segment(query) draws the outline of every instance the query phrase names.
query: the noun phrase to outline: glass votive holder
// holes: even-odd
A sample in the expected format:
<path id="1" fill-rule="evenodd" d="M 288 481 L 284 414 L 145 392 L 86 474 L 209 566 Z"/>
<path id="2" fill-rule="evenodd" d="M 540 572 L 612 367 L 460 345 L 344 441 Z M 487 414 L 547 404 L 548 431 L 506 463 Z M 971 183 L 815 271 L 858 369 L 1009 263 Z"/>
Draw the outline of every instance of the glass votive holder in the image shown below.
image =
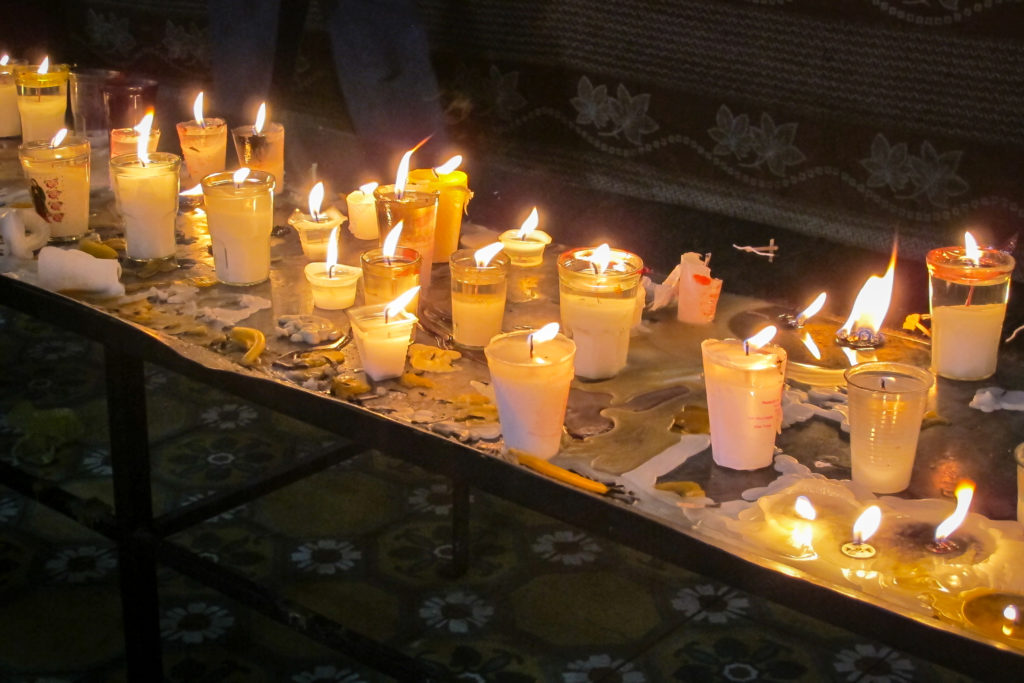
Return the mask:
<path id="1" fill-rule="evenodd" d="M 404 372 L 407 353 L 418 318 L 406 310 L 400 310 L 394 315 L 386 315 L 387 303 L 350 309 L 348 314 L 354 339 L 362 364 L 364 372 L 372 379 L 377 381 L 401 376 Z"/>
<path id="2" fill-rule="evenodd" d="M 255 132 L 252 125 L 244 125 L 231 128 L 233 141 L 240 166 L 267 172 L 274 176 L 276 189 L 281 192 L 285 185 L 285 165 L 284 160 L 285 130 L 282 124 L 268 121 L 260 132 Z"/>
<path id="3" fill-rule="evenodd" d="M 94 147 L 107 145 L 109 128 L 103 97 L 102 87 L 109 81 L 121 77 L 121 72 L 114 70 L 98 68 L 84 68 L 74 67 L 70 74 L 70 100 L 75 132 L 79 135 L 86 137 Z"/>
<path id="4" fill-rule="evenodd" d="M 546 246 L 551 243 L 552 239 L 546 232 L 535 229 L 523 237 L 518 237 L 519 230 L 509 230 L 499 234 L 499 241 L 503 244 L 503 249 L 510 259 L 513 266 L 520 267 L 533 267 L 542 265 Z"/>
<path id="5" fill-rule="evenodd" d="M 781 402 L 788 354 L 781 346 L 767 344 L 748 353 L 743 341 L 735 339 L 705 339 L 701 345 L 701 349 L 708 408 L 713 461 L 720 466 L 738 470 L 753 470 L 769 466 L 773 463 L 776 436 L 781 426 L 782 411 Z"/>
<path id="6" fill-rule="evenodd" d="M 65 123 L 67 104 L 67 86 L 69 75 L 69 64 L 52 64 L 46 73 L 38 73 L 39 65 L 17 65 L 14 70 L 17 89 L 17 103 L 20 115 L 22 135 L 22 141 L 49 140 L 62 128 L 66 127 Z"/>
<path id="7" fill-rule="evenodd" d="M 158 82 L 152 79 L 133 76 L 123 76 L 107 80 L 101 86 L 107 123 L 110 128 L 129 128 L 138 124 L 149 108 L 155 108 L 158 88 Z"/>
<path id="8" fill-rule="evenodd" d="M 398 246 L 393 256 L 386 256 L 381 248 L 369 249 L 360 255 L 360 263 L 363 275 L 364 300 L 367 305 L 388 303 L 413 287 L 420 284 L 422 257 L 415 249 Z M 406 310 L 415 313 L 418 309 L 419 294 L 406 305 Z"/>
<path id="9" fill-rule="evenodd" d="M 49 224 L 51 242 L 66 242 L 76 240 L 88 232 L 90 197 L 90 145 L 87 139 L 69 135 L 59 146 L 51 147 L 49 141 L 35 140 L 22 143 L 19 148 L 19 157 L 22 168 L 29 181 L 35 211 Z"/>
<path id="10" fill-rule="evenodd" d="M 360 268 L 340 264 L 330 265 L 325 262 L 313 262 L 306 265 L 304 269 L 305 276 L 311 287 L 315 306 L 327 310 L 339 310 L 349 308 L 354 304 L 357 288 L 357 283 L 362 273 Z"/>
<path id="11" fill-rule="evenodd" d="M 193 187 L 208 175 L 226 170 L 227 125 L 222 118 L 204 118 L 202 125 L 194 120 L 176 123 L 176 128 L 186 173 L 183 182 L 186 187 Z"/>
<path id="12" fill-rule="evenodd" d="M 430 193 L 435 191 L 439 193 L 432 263 L 447 263 L 451 254 L 458 249 L 463 216 L 467 205 L 473 194 L 468 187 L 468 176 L 464 171 L 456 170 L 439 175 L 432 169 L 415 169 L 409 172 L 407 189 Z"/>
<path id="13" fill-rule="evenodd" d="M 463 249 L 454 252 L 449 259 L 451 278 L 451 308 L 453 327 L 453 340 L 458 345 L 471 348 L 482 348 L 496 335 L 501 333 L 506 301 L 509 264 L 509 256 L 499 252 L 484 266 L 478 265 L 475 258 L 476 249 Z"/>
<path id="14" fill-rule="evenodd" d="M 588 379 L 604 379 L 612 377 L 626 366 L 630 337 L 643 263 L 639 256 L 623 250 L 609 249 L 610 259 L 604 269 L 596 268 L 592 259 L 595 248 L 578 248 L 563 253 L 558 259 L 561 322 L 563 329 L 576 343 L 575 367 L 577 376 Z"/>
<path id="15" fill-rule="evenodd" d="M 139 133 L 133 128 L 119 128 L 110 130 L 110 158 L 126 154 L 136 154 L 138 150 L 138 143 Z M 153 128 L 150 132 L 147 141 L 147 151 L 151 154 L 156 152 L 159 142 L 161 133 L 159 129 Z"/>
<path id="16" fill-rule="evenodd" d="M 400 246 L 409 247 L 419 252 L 423 264 L 420 275 L 420 284 L 424 292 L 429 288 L 433 256 L 438 200 L 438 192 L 422 192 L 407 190 L 399 197 L 393 185 L 381 185 L 374 190 L 374 195 L 380 243 L 382 245 L 390 231 L 401 221 L 403 226 L 398 242 Z"/>
<path id="17" fill-rule="evenodd" d="M 152 153 L 144 164 L 137 154 L 125 154 L 112 158 L 110 164 L 112 183 L 118 207 L 123 220 L 126 244 L 126 256 L 133 261 L 143 263 L 174 260 L 176 248 L 175 235 L 175 223 L 178 207 L 179 175 L 181 160 L 177 155 L 166 153 Z"/>
<path id="18" fill-rule="evenodd" d="M 891 362 L 868 362 L 851 367 L 844 372 L 847 386 L 850 433 L 850 451 L 852 478 L 854 482 L 865 486 L 874 493 L 889 494 L 905 490 L 910 484 L 922 421 L 927 405 L 929 390 L 934 382 L 934 376 L 928 371 L 908 364 Z"/>
<path id="19" fill-rule="evenodd" d="M 1015 261 L 1009 254 L 995 249 L 981 249 L 977 259 L 967 258 L 965 247 L 945 247 L 930 251 L 927 256 L 931 318 L 932 368 L 939 376 L 956 380 L 982 380 L 994 374 L 997 367 L 999 346 Z"/>
<path id="20" fill-rule="evenodd" d="M 275 177 L 266 171 L 251 170 L 243 181 L 235 183 L 233 172 L 226 171 L 209 175 L 202 180 L 202 186 L 216 276 L 223 284 L 241 286 L 260 284 L 269 278 L 271 257 L 270 240 L 273 224 Z"/>
<path id="21" fill-rule="evenodd" d="M 288 219 L 288 223 L 295 229 L 299 236 L 301 248 L 306 258 L 312 261 L 325 261 L 327 257 L 327 250 L 333 230 L 346 220 L 335 207 L 330 207 L 321 212 L 318 220 L 296 208 Z"/>
<path id="22" fill-rule="evenodd" d="M 21 123 L 18 105 L 16 81 L 14 73 L 14 66 L 23 64 L 24 60 L 11 60 L 6 64 L 0 65 L 0 138 L 16 137 L 21 135 Z"/>
<path id="23" fill-rule="evenodd" d="M 539 458 L 550 459 L 559 452 L 570 387 L 574 376 L 573 365 L 577 347 L 572 340 L 560 333 L 552 339 L 531 344 L 529 337 L 531 330 L 518 330 L 493 337 L 484 350 L 495 395 L 503 438 L 507 448 L 519 450 Z"/>

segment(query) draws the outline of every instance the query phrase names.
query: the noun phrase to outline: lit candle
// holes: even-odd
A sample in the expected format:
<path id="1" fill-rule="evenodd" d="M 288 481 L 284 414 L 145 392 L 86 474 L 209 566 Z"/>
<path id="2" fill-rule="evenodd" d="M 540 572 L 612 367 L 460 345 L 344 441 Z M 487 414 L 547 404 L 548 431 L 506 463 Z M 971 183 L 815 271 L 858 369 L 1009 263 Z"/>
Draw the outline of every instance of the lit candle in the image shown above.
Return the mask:
<path id="1" fill-rule="evenodd" d="M 254 124 L 239 126 L 232 129 L 233 140 L 240 165 L 255 170 L 265 171 L 274 176 L 275 186 L 279 192 L 283 190 L 285 175 L 284 158 L 285 128 L 279 123 L 266 121 L 266 102 L 260 105 Z"/>
<path id="2" fill-rule="evenodd" d="M 837 343 L 854 348 L 872 348 L 882 345 L 884 340 L 880 332 L 890 305 L 894 283 L 894 277 L 898 247 L 894 244 L 887 270 L 883 276 L 872 275 L 865 282 L 855 300 L 848 318 L 836 334 Z"/>
<path id="3" fill-rule="evenodd" d="M 268 280 L 270 268 L 270 237 L 273 225 L 275 177 L 267 172 L 243 168 L 233 172 L 226 171 L 209 175 L 202 182 L 216 276 L 221 282 L 231 285 L 252 285 Z"/>
<path id="4" fill-rule="evenodd" d="M 947 247 L 932 250 L 927 256 L 931 308 L 932 368 L 939 376 L 960 380 L 981 380 L 996 372 L 1001 332 L 1006 310 L 1011 276 L 1015 263 L 1014 258 L 1007 253 L 991 248 L 979 249 L 971 233 L 966 232 L 964 247 Z"/>
<path id="5" fill-rule="evenodd" d="M 422 257 L 415 249 L 398 246 L 398 241 L 404 226 L 400 221 L 388 234 L 382 247 L 365 251 L 359 256 L 363 274 L 365 304 L 379 304 L 392 300 L 401 293 L 419 285 Z M 408 303 L 409 312 L 416 312 L 418 304 L 418 295 Z"/>
<path id="6" fill-rule="evenodd" d="M 876 493 L 895 493 L 906 489 L 910 482 L 921 425 L 927 402 L 928 392 L 934 380 L 928 371 L 907 364 L 886 362 L 868 362 L 848 369 L 845 373 L 848 390 L 852 479 Z"/>
<path id="7" fill-rule="evenodd" d="M 14 64 L 8 54 L 3 54 L 0 58 L 0 138 L 21 136 L 21 124 L 17 101 L 17 91 L 14 73 Z"/>
<path id="8" fill-rule="evenodd" d="M 456 155 L 440 166 L 432 169 L 416 169 L 409 172 L 407 189 L 428 193 L 439 192 L 432 263 L 445 263 L 458 248 L 462 221 L 467 205 L 473 194 L 468 187 L 468 177 L 466 173 L 458 169 L 462 161 L 461 155 Z"/>
<path id="9" fill-rule="evenodd" d="M 499 238 L 514 267 L 534 267 L 542 264 L 545 247 L 553 241 L 550 235 L 538 229 L 539 217 L 536 207 L 534 207 L 519 229 L 504 231 Z"/>
<path id="10" fill-rule="evenodd" d="M 372 182 L 363 185 L 346 196 L 346 201 L 348 213 L 348 226 L 350 231 L 356 239 L 365 240 L 377 240 L 379 235 L 375 202 L 373 195 L 374 190 L 378 187 L 378 183 Z"/>
<path id="11" fill-rule="evenodd" d="M 417 317 L 406 310 L 406 305 L 419 294 L 418 286 L 405 292 L 390 303 L 352 308 L 348 314 L 357 348 L 364 370 L 369 377 L 376 381 L 397 377 L 403 374 L 408 347 L 411 342 Z"/>
<path id="12" fill-rule="evenodd" d="M 435 190 L 430 192 L 405 190 L 410 158 L 416 147 L 404 154 L 397 170 L 395 184 L 376 187 L 374 194 L 380 238 L 383 239 L 400 221 L 403 225 L 399 245 L 416 250 L 421 256 L 423 264 L 420 275 L 420 283 L 425 291 L 429 288 L 433 260 L 434 242 L 438 202 L 438 194 Z"/>
<path id="13" fill-rule="evenodd" d="M 322 204 L 325 192 L 323 182 L 317 182 L 310 191 L 308 197 L 308 214 L 296 209 L 288 219 L 288 223 L 298 232 L 303 253 L 311 261 L 323 261 L 327 256 L 332 241 L 336 244 L 338 233 L 335 229 L 345 220 L 339 211 L 333 206 L 323 209 Z"/>
<path id="14" fill-rule="evenodd" d="M 871 505 L 858 517 L 853 527 L 853 539 L 841 546 L 841 551 L 844 555 L 856 559 L 868 559 L 875 556 L 877 550 L 867 542 L 879 527 L 881 522 L 881 508 L 877 505 Z"/>
<path id="15" fill-rule="evenodd" d="M 710 270 L 707 263 L 710 259 L 710 253 L 704 260 L 698 253 L 688 252 L 681 255 L 681 265 L 678 289 L 677 320 L 692 324 L 709 324 L 714 320 L 723 280 L 710 277 Z"/>
<path id="16" fill-rule="evenodd" d="M 199 92 L 193 104 L 194 120 L 176 123 L 176 127 L 186 172 L 185 185 L 190 186 L 197 184 L 207 175 L 225 170 L 227 127 L 225 121 L 220 118 L 205 118 L 203 111 L 203 92 Z"/>
<path id="17" fill-rule="evenodd" d="M 356 286 L 361 273 L 361 269 L 338 264 L 338 225 L 333 228 L 327 243 L 326 250 L 326 261 L 306 264 L 304 271 L 307 280 L 311 285 L 315 306 L 322 309 L 333 310 L 345 309 L 353 305 L 356 294 Z"/>
<path id="18" fill-rule="evenodd" d="M 769 466 L 773 462 L 775 438 L 781 426 L 781 401 L 787 358 L 785 349 L 769 343 L 776 333 L 776 327 L 769 326 L 745 341 L 706 339 L 701 344 L 709 417 L 713 459 L 718 465 L 739 470 L 753 470 Z"/>
<path id="19" fill-rule="evenodd" d="M 23 141 L 49 140 L 64 126 L 67 102 L 67 84 L 69 76 L 69 66 L 65 64 L 50 65 L 47 57 L 37 66 L 15 66 L 15 76 L 18 96 L 17 103 L 20 115 Z"/>
<path id="20" fill-rule="evenodd" d="M 558 260 L 560 291 L 560 310 L 562 326 L 573 339 L 577 348 L 575 363 L 576 375 L 588 379 L 602 379 L 614 376 L 626 365 L 631 328 L 633 324 L 637 298 L 636 293 L 640 280 L 643 262 L 636 254 L 602 245 L 596 248 L 578 248 L 563 253 Z"/>
<path id="21" fill-rule="evenodd" d="M 119 211 L 123 215 L 126 244 L 126 254 L 130 260 L 139 262 L 174 261 L 176 248 L 174 230 L 178 204 L 180 157 L 169 153 L 148 153 L 148 139 L 154 113 L 150 110 L 136 129 L 139 134 L 136 153 L 120 155 L 112 158 L 110 164 L 113 186 Z"/>
<path id="22" fill-rule="evenodd" d="M 49 225 L 51 242 L 74 241 L 89 231 L 90 144 L 86 138 L 66 137 L 67 129 L 61 128 L 52 140 L 34 140 L 24 142 L 19 148 L 19 158 L 23 169 L 29 180 L 32 199 L 36 211 Z"/>
<path id="23" fill-rule="evenodd" d="M 465 249 L 454 252 L 450 259 L 453 335 L 455 343 L 466 347 L 479 348 L 486 346 L 490 339 L 501 332 L 506 300 L 509 259 L 505 254 L 499 253 L 503 247 L 499 241 L 478 250 Z"/>
<path id="24" fill-rule="evenodd" d="M 570 386 L 574 375 L 573 364 L 576 348 L 572 340 L 559 333 L 557 323 L 551 323 L 534 332 L 522 330 L 499 335 L 491 339 L 484 350 L 497 404 L 502 433 L 506 447 L 519 450 L 539 458 L 550 459 L 559 452 Z"/>
<path id="25" fill-rule="evenodd" d="M 111 158 L 125 154 L 133 154 L 137 152 L 138 146 L 139 134 L 136 128 L 117 128 L 110 131 L 110 154 Z M 157 151 L 159 141 L 161 133 L 159 129 L 155 128 L 150 129 L 147 141 L 147 152 L 151 154 Z"/>
<path id="26" fill-rule="evenodd" d="M 954 512 L 940 523 L 935 529 L 933 541 L 929 546 L 930 550 L 939 554 L 956 553 L 962 553 L 964 549 L 953 537 L 953 533 L 962 525 L 967 516 L 976 486 L 973 481 L 966 479 L 958 482 L 954 492 L 956 500 L 956 506 Z"/>

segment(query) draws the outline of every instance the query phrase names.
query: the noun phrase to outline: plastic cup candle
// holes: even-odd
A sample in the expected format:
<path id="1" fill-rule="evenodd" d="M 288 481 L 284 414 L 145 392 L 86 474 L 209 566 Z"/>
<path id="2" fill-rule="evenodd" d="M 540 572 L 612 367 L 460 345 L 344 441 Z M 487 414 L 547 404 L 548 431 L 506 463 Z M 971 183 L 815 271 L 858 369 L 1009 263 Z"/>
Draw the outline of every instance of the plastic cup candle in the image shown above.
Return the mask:
<path id="1" fill-rule="evenodd" d="M 351 309 L 348 314 L 357 348 L 366 374 L 375 381 L 397 377 L 403 374 L 408 347 L 411 342 L 417 317 L 406 310 L 407 304 L 419 294 L 418 286 L 405 292 L 393 301 L 389 303 Z"/>
<path id="2" fill-rule="evenodd" d="M 284 187 L 285 175 L 284 158 L 285 128 L 279 123 L 266 121 L 266 102 L 260 105 L 254 124 L 239 126 L 232 129 L 232 135 L 240 166 L 269 172 L 275 179 L 275 185 L 279 191 Z"/>
<path id="3" fill-rule="evenodd" d="M 23 170 L 29 181 L 31 194 L 36 211 L 49 225 L 51 242 L 74 241 L 89 231 L 90 144 L 87 139 L 67 136 L 67 129 L 62 129 L 50 140 L 25 141 L 19 148 L 19 157 Z"/>
<path id="4" fill-rule="evenodd" d="M 202 184 L 216 275 L 223 284 L 243 286 L 258 284 L 268 279 L 270 270 L 270 238 L 273 227 L 273 215 L 275 178 L 271 173 L 243 168 L 236 171 L 211 174 L 203 179 Z"/>
<path id="5" fill-rule="evenodd" d="M 687 252 L 682 255 L 678 285 L 677 319 L 682 322 L 693 324 L 707 324 L 713 322 L 722 286 L 722 279 L 712 278 L 708 265 L 710 254 L 703 258 L 697 253 Z"/>
<path id="6" fill-rule="evenodd" d="M 302 250 L 305 256 L 312 261 L 321 261 L 326 260 L 332 241 L 336 247 L 338 233 L 335 229 L 345 220 L 339 211 L 333 207 L 323 210 L 322 205 L 325 190 L 322 182 L 317 182 L 308 194 L 308 214 L 296 209 L 288 219 L 288 223 L 293 226 L 298 233 Z"/>
<path id="7" fill-rule="evenodd" d="M 207 175 L 225 170 L 227 127 L 225 121 L 219 118 L 206 118 L 203 114 L 203 93 L 199 92 L 193 104 L 194 120 L 176 123 L 176 127 L 186 172 L 186 177 L 183 182 L 187 187 L 197 184 Z"/>
<path id="8" fill-rule="evenodd" d="M 992 248 L 979 248 L 969 231 L 965 236 L 965 246 L 934 249 L 927 256 L 930 296 L 932 348 L 932 368 L 939 376 L 959 380 L 979 380 L 992 376 L 996 372 L 1001 333 L 1007 305 L 1011 275 L 1016 261 L 1009 254 Z"/>
<path id="9" fill-rule="evenodd" d="M 423 265 L 420 275 L 420 283 L 425 291 L 429 288 L 434 249 L 434 240 L 438 203 L 438 193 L 434 191 L 414 191 L 405 189 L 410 159 L 416 147 L 403 155 L 396 174 L 396 181 L 394 185 L 379 186 L 373 192 L 381 240 L 400 222 L 404 225 L 398 245 L 416 250 L 422 258 Z"/>
<path id="10" fill-rule="evenodd" d="M 521 330 L 499 335 L 491 339 L 484 350 L 496 399 L 503 438 L 507 448 L 516 449 L 540 458 L 549 459 L 559 452 L 570 386 L 574 375 L 573 364 L 576 348 L 572 340 L 559 333 L 558 323 L 550 323 L 535 332 Z"/>
<path id="11" fill-rule="evenodd" d="M 895 493 L 906 489 L 910 482 L 921 424 L 926 407 L 928 392 L 934 381 L 930 372 L 907 364 L 887 362 L 868 362 L 849 368 L 845 373 L 848 390 L 852 479 L 876 493 Z"/>
<path id="12" fill-rule="evenodd" d="M 21 123 L 18 105 L 16 81 L 14 73 L 14 63 L 6 53 L 0 56 L 0 138 L 21 136 Z"/>
<path id="13" fill-rule="evenodd" d="M 522 267 L 532 267 L 542 265 L 545 247 L 552 242 L 551 237 L 547 233 L 537 229 L 539 218 L 536 207 L 534 207 L 519 229 L 505 231 L 499 237 L 505 252 L 509 257 L 513 266 Z"/>
<path id="14" fill-rule="evenodd" d="M 65 127 L 65 118 L 67 103 L 67 86 L 69 75 L 69 66 L 65 64 L 50 65 L 48 58 L 45 58 L 39 66 L 28 66 L 20 65 L 15 68 L 15 76 L 17 91 L 17 104 L 20 115 L 23 141 L 50 140 L 60 129 Z"/>
<path id="15" fill-rule="evenodd" d="M 403 226 L 401 222 L 388 233 L 383 247 L 367 250 L 360 255 L 360 261 L 363 274 L 364 298 L 366 304 L 379 304 L 392 300 L 401 293 L 419 284 L 422 261 L 421 255 L 414 249 L 398 246 L 398 242 Z M 418 304 L 418 295 L 408 303 L 408 311 L 416 312 Z"/>
<path id="16" fill-rule="evenodd" d="M 496 242 L 478 250 L 465 249 L 454 252 L 450 259 L 453 335 L 454 342 L 459 345 L 474 348 L 484 347 L 492 337 L 500 333 L 505 309 L 509 260 L 507 256 L 501 253 L 502 243 Z"/>
<path id="17" fill-rule="evenodd" d="M 315 306 L 322 309 L 333 310 L 345 309 L 353 305 L 356 294 L 357 283 L 362 271 L 358 268 L 338 264 L 338 226 L 335 226 L 330 235 L 326 249 L 326 261 L 306 264 L 304 271 L 306 278 L 311 285 Z"/>
<path id="18" fill-rule="evenodd" d="M 720 466 L 740 470 L 755 470 L 771 465 L 773 461 L 775 438 L 780 429 L 782 416 L 781 401 L 787 358 L 786 350 L 769 343 L 778 330 L 770 325 L 745 341 L 705 339 L 701 346 L 709 415 L 713 459 Z"/>
<path id="19" fill-rule="evenodd" d="M 468 187 L 468 177 L 466 173 L 458 169 L 462 161 L 462 155 L 456 155 L 440 166 L 432 169 L 416 169 L 409 172 L 407 189 L 428 193 L 439 192 L 432 263 L 447 263 L 450 255 L 458 249 L 462 219 L 472 194 Z"/>
<path id="20" fill-rule="evenodd" d="M 346 196 L 346 201 L 348 213 L 348 228 L 355 238 L 362 240 L 377 240 L 379 236 L 376 208 L 373 192 L 378 187 L 378 183 L 372 182 L 363 185 Z"/>
<path id="21" fill-rule="evenodd" d="M 148 153 L 148 135 L 154 113 L 149 110 L 135 130 L 139 133 L 137 152 L 114 157 L 110 163 L 113 187 L 119 210 L 123 218 L 126 244 L 126 254 L 129 259 L 138 262 L 170 261 L 175 258 L 175 222 L 178 206 L 180 156 L 168 153 Z"/>
<path id="22" fill-rule="evenodd" d="M 609 248 L 606 244 L 596 248 L 580 248 L 565 252 L 557 259 L 560 288 L 560 310 L 562 326 L 575 343 L 577 349 L 575 363 L 577 376 L 588 379 L 604 379 L 614 376 L 626 365 L 631 328 L 633 324 L 639 283 L 643 264 L 639 257 L 629 252 Z"/>

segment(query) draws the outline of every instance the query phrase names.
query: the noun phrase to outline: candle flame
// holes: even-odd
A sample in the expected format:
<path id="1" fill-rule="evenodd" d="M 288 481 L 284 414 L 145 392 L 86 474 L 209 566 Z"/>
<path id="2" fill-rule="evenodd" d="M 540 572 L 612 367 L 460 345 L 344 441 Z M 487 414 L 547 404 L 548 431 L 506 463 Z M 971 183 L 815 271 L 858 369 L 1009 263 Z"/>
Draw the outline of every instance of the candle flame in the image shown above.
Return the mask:
<path id="1" fill-rule="evenodd" d="M 582 257 L 582 259 L 590 262 L 597 275 L 603 274 L 607 268 L 611 259 L 611 251 L 608 244 L 604 243 L 592 250 L 589 257 Z"/>
<path id="2" fill-rule="evenodd" d="M 881 328 L 889 308 L 893 289 L 897 250 L 894 244 L 889 264 L 885 275 L 881 277 L 873 275 L 868 278 L 859 293 L 854 303 L 849 317 L 840 330 L 840 335 L 846 336 L 860 329 L 869 329 L 876 334 Z"/>
<path id="3" fill-rule="evenodd" d="M 376 182 L 370 182 L 363 185 L 359 186 L 359 190 L 365 194 L 371 194 L 380 184 Z"/>
<path id="4" fill-rule="evenodd" d="M 981 251 L 978 247 L 975 239 L 969 231 L 964 233 L 965 252 L 965 256 L 967 260 L 971 261 L 973 265 L 978 266 L 980 262 Z"/>
<path id="5" fill-rule="evenodd" d="M 248 167 L 242 167 L 233 173 L 233 181 L 236 186 L 241 185 L 248 177 L 251 171 Z"/>
<path id="6" fill-rule="evenodd" d="M 396 174 L 394 189 L 395 195 L 399 200 L 403 196 L 408 177 L 409 167 L 412 154 L 430 139 L 430 135 L 415 145 L 413 148 L 404 153 L 400 161 Z"/>
<path id="7" fill-rule="evenodd" d="M 820 360 L 821 358 L 820 350 L 808 332 L 805 332 L 803 337 L 802 342 L 811 354 L 816 360 Z"/>
<path id="8" fill-rule="evenodd" d="M 871 505 L 862 512 L 853 525 L 853 541 L 858 544 L 866 542 L 877 530 L 880 526 L 882 514 L 881 509 L 878 505 Z"/>
<path id="9" fill-rule="evenodd" d="M 1019 614 L 1017 606 L 1011 604 L 1006 606 L 1003 611 L 1003 615 L 1005 619 L 1012 622 L 1016 622 Z"/>
<path id="10" fill-rule="evenodd" d="M 754 335 L 747 339 L 743 343 L 745 352 L 755 351 L 767 344 L 775 337 L 778 329 L 774 326 L 767 326 Z"/>
<path id="11" fill-rule="evenodd" d="M 313 186 L 308 195 L 308 206 L 310 215 L 314 221 L 320 222 L 321 218 L 321 209 L 325 191 L 323 182 L 319 181 Z"/>
<path id="12" fill-rule="evenodd" d="M 394 256 L 403 227 L 403 221 L 399 221 L 386 237 L 383 244 L 382 251 L 384 257 L 389 259 Z"/>
<path id="13" fill-rule="evenodd" d="M 267 114 L 266 111 L 266 102 L 262 102 L 258 110 L 253 127 L 253 133 L 257 135 L 261 133 L 265 124 Z"/>
<path id="14" fill-rule="evenodd" d="M 68 129 L 62 127 L 53 137 L 49 144 L 49 148 L 53 149 L 59 146 L 63 142 L 66 137 L 68 133 Z"/>
<path id="15" fill-rule="evenodd" d="M 959 482 L 955 490 L 955 494 L 957 501 L 956 510 L 936 528 L 934 537 L 936 542 L 941 542 L 946 540 L 962 523 L 966 517 L 972 500 L 975 487 L 975 483 L 970 480 L 964 480 Z"/>
<path id="16" fill-rule="evenodd" d="M 195 120 L 200 127 L 205 127 L 205 121 L 203 115 L 203 107 L 204 95 L 202 91 L 200 91 L 194 101 L 193 108 L 193 112 Z"/>
<path id="17" fill-rule="evenodd" d="M 139 123 L 133 129 L 138 133 L 137 144 L 137 155 L 140 162 L 144 165 L 149 163 L 148 144 L 154 116 L 154 112 L 153 108 L 149 108 Z"/>
<path id="18" fill-rule="evenodd" d="M 433 169 L 435 174 L 439 176 L 453 172 L 460 166 L 463 160 L 462 155 L 455 155 L 449 159 L 449 160 Z"/>
<path id="19" fill-rule="evenodd" d="M 806 553 L 813 552 L 813 529 L 811 525 L 807 524 L 799 524 L 791 533 L 790 538 L 792 545 L 797 548 Z"/>
<path id="20" fill-rule="evenodd" d="M 197 183 L 196 185 L 191 188 L 184 190 L 179 193 L 179 196 L 203 196 L 202 187 L 201 183 Z"/>
<path id="21" fill-rule="evenodd" d="M 543 326 L 539 329 L 527 335 L 527 342 L 531 360 L 534 355 L 534 349 L 536 344 L 547 342 L 555 338 L 559 331 L 559 323 L 555 322 L 551 322 Z"/>
<path id="22" fill-rule="evenodd" d="M 518 239 L 523 240 L 538 227 L 539 221 L 539 216 L 536 207 L 533 207 L 529 215 L 523 222 L 516 236 Z"/>
<path id="23" fill-rule="evenodd" d="M 10 58 L 8 54 L 4 53 L 0 59 L 0 66 L 6 66 L 8 63 Z"/>
<path id="24" fill-rule="evenodd" d="M 826 292 L 821 292 L 808 307 L 798 314 L 797 319 L 802 322 L 803 322 L 809 319 L 819 312 L 823 307 L 827 297 Z"/>
<path id="25" fill-rule="evenodd" d="M 386 306 L 384 311 L 385 321 L 391 318 L 398 316 L 401 312 L 412 300 L 418 293 L 421 287 L 417 285 L 404 292 Z"/>
<path id="26" fill-rule="evenodd" d="M 37 70 L 37 74 L 44 74 L 48 73 L 49 65 L 49 59 L 47 55 L 42 61 L 39 66 Z"/>
<path id="27" fill-rule="evenodd" d="M 805 495 L 800 495 L 795 499 L 794 509 L 797 515 L 807 520 L 815 520 L 817 515 L 815 508 L 809 499 Z"/>
<path id="28" fill-rule="evenodd" d="M 503 246 L 501 242 L 495 242 L 474 252 L 474 258 L 477 266 L 481 268 L 488 266 L 491 260 L 501 251 Z"/>
<path id="29" fill-rule="evenodd" d="M 331 232 L 328 241 L 325 261 L 328 271 L 329 276 L 330 278 L 331 269 L 337 264 L 338 258 L 338 234 L 340 226 L 336 226 Z"/>

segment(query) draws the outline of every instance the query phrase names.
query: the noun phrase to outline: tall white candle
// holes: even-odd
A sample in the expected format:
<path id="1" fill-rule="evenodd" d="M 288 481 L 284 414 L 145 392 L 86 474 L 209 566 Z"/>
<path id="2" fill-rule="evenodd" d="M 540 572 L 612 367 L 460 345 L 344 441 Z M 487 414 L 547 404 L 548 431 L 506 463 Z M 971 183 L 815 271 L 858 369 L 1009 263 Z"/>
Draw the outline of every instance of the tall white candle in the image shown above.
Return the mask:
<path id="1" fill-rule="evenodd" d="M 273 228 L 273 214 L 275 179 L 269 172 L 253 170 L 244 175 L 239 172 L 224 172 L 212 174 L 204 178 L 202 182 L 216 275 L 221 282 L 231 285 L 248 285 L 257 284 L 268 279 L 270 268 L 270 235 Z"/>
<path id="2" fill-rule="evenodd" d="M 346 195 L 346 200 L 349 222 L 348 227 L 355 238 L 363 240 L 377 240 L 379 235 L 376 208 L 373 192 L 379 184 L 369 183 Z"/>
<path id="3" fill-rule="evenodd" d="M 148 261 L 174 259 L 176 248 L 174 230 L 178 204 L 180 157 L 169 153 L 155 153 L 148 155 L 149 161 L 144 164 L 137 154 L 124 154 L 111 159 L 112 182 L 119 210 L 123 217 L 126 243 L 126 256 L 134 261 Z"/>

